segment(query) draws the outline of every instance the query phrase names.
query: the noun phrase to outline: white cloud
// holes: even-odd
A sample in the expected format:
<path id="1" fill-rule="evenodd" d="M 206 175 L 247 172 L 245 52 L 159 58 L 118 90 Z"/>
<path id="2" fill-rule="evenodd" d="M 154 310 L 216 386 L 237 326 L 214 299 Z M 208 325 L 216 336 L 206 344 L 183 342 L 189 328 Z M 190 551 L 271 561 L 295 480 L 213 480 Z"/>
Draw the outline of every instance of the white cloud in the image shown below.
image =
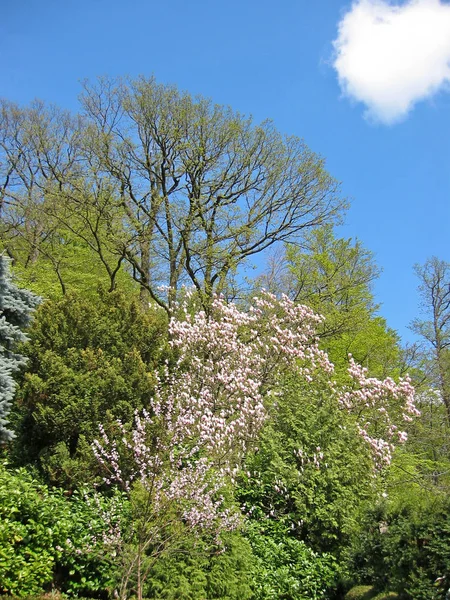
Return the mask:
<path id="1" fill-rule="evenodd" d="M 338 28 L 338 36 L 334 43 L 335 52 L 334 65 L 344 94 L 365 104 L 367 108 L 367 116 L 387 124 L 400 120 L 406 116 L 416 102 L 429 97 L 450 83 L 450 4 L 435 0 L 411 0 L 400 5 L 382 0 L 356 0 L 340 22 Z"/>

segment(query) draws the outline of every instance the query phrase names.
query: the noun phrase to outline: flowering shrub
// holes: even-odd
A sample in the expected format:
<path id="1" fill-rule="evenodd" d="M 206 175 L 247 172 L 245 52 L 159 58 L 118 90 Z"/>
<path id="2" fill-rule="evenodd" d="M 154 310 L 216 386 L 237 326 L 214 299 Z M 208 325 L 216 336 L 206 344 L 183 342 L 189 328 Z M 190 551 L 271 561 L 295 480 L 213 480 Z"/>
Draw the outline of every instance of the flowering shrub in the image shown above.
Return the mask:
<path id="1" fill-rule="evenodd" d="M 403 419 L 417 413 L 413 401 L 413 389 L 408 380 L 402 380 L 397 384 L 391 379 L 380 381 L 366 376 L 366 371 L 351 361 L 349 373 L 355 385 L 343 391 L 333 380 L 333 366 L 318 344 L 316 328 L 323 318 L 306 307 L 296 304 L 284 295 L 281 299 L 264 292 L 245 313 L 220 298 L 215 298 L 209 312 L 200 311 L 191 316 L 186 303 L 180 307 L 180 316 L 171 320 L 169 326 L 170 343 L 177 359 L 173 366 L 166 365 L 157 383 L 155 396 L 150 400 L 148 408 L 135 416 L 134 428 L 130 430 L 118 421 L 118 436 L 113 439 L 102 430 L 101 439 L 95 442 L 95 453 L 106 472 L 105 483 L 119 483 L 128 493 L 137 482 L 145 497 L 142 501 L 146 508 L 144 523 L 137 534 L 138 555 L 132 562 L 137 568 L 135 589 L 139 598 L 150 566 L 143 568 L 144 557 L 160 554 L 173 544 L 174 536 L 170 525 L 178 519 L 190 530 L 207 530 L 215 534 L 216 543 L 221 531 L 235 529 L 240 521 L 238 513 L 224 504 L 223 491 L 236 475 L 242 458 L 258 434 L 267 416 L 265 402 L 268 396 L 277 394 L 277 386 L 284 373 L 294 373 L 309 386 L 317 379 L 326 380 L 329 393 L 346 411 L 355 413 L 359 432 L 374 453 L 375 464 L 389 461 L 395 438 L 402 443 L 406 435 L 399 434 L 389 412 L 391 400 L 403 406 Z M 369 422 L 364 419 L 368 411 L 377 414 L 376 427 L 377 438 L 369 432 Z M 315 468 L 319 468 L 324 455 L 319 447 L 313 458 Z M 129 565 L 124 590 L 129 584 L 133 567 Z"/>
<path id="2" fill-rule="evenodd" d="M 110 556 L 103 553 L 105 539 L 113 523 L 121 520 L 126 501 L 119 495 L 109 498 L 93 493 L 87 495 L 76 493 L 68 499 L 60 490 L 52 490 L 34 479 L 23 468 L 12 472 L 0 463 L 0 592 L 21 596 L 41 593 L 56 587 L 66 593 L 86 595 L 112 588 L 114 570 Z"/>
<path id="3" fill-rule="evenodd" d="M 128 538 L 135 536 L 138 557 L 132 559 L 124 571 L 127 575 L 121 585 L 124 594 L 127 587 L 133 584 L 138 596 L 142 595 L 142 586 L 152 564 L 145 557 L 159 555 L 176 543 L 177 536 L 173 534 L 173 524 L 177 517 L 184 525 L 183 529 L 211 531 L 218 543 L 220 531 L 235 529 L 239 523 L 240 512 L 224 505 L 223 491 L 237 472 L 241 458 L 257 435 L 266 417 L 264 397 L 274 389 L 279 374 L 285 369 L 294 369 L 305 378 L 311 378 L 317 369 L 332 373 L 332 367 L 325 353 L 319 349 L 314 329 L 322 318 L 306 307 L 296 305 L 284 296 L 280 301 L 268 293 L 256 299 L 249 311 L 243 312 L 219 298 L 215 299 L 208 314 L 202 310 L 191 317 L 186 304 L 180 307 L 181 318 L 172 319 L 169 325 L 171 345 L 178 358 L 173 368 L 166 366 L 159 380 L 154 398 L 150 400 L 148 409 L 136 415 L 134 428 L 130 431 L 118 421 L 118 435 L 113 439 L 102 430 L 101 439 L 95 442 L 95 453 L 106 471 L 105 483 L 117 482 L 128 492 L 137 484 L 147 495 L 143 503 L 148 509 L 140 518 L 145 523 Z M 133 568 L 136 568 L 135 583 L 131 583 Z"/>
<path id="4" fill-rule="evenodd" d="M 316 369 L 332 373 L 332 366 L 325 353 L 319 350 L 314 328 L 322 319 L 306 307 L 295 304 L 285 297 L 279 300 L 269 293 L 257 299 L 248 312 L 242 312 L 233 304 L 227 305 L 220 297 L 214 300 L 210 315 L 202 311 L 191 317 L 186 306 L 181 307 L 183 318 L 172 319 L 169 325 L 171 344 L 179 356 L 171 371 L 167 365 L 147 410 L 136 416 L 132 433 L 119 421 L 120 439 L 110 439 L 102 429 L 102 438 L 95 443 L 96 455 L 107 471 L 106 483 L 117 482 L 127 491 L 136 479 L 151 493 L 153 510 L 159 514 L 168 501 L 189 502 L 183 511 L 183 519 L 193 526 L 210 527 L 219 519 L 219 530 L 236 528 L 238 515 L 228 510 L 221 511 L 220 489 L 236 474 L 241 458 L 258 433 L 266 417 L 263 397 L 274 389 L 278 374 L 285 368 L 294 369 L 305 378 L 311 378 Z"/>
<path id="5" fill-rule="evenodd" d="M 401 378 L 398 383 L 389 377 L 383 380 L 367 376 L 367 369 L 359 366 L 350 355 L 350 364 L 348 371 L 353 385 L 342 393 L 339 399 L 339 404 L 348 411 L 357 415 L 357 425 L 359 433 L 369 446 L 372 452 L 376 467 L 380 468 L 384 465 L 390 464 L 395 443 L 402 443 L 406 441 L 408 435 L 393 421 L 402 422 L 410 422 L 412 417 L 420 414 L 414 403 L 414 389 L 409 378 Z"/>

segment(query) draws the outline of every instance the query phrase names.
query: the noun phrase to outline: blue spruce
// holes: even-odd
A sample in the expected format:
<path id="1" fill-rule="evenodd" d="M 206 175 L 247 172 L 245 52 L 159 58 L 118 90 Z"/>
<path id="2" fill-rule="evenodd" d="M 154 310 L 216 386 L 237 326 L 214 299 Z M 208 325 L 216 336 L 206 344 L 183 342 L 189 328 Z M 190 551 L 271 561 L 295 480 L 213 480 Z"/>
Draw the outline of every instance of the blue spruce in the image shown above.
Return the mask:
<path id="1" fill-rule="evenodd" d="M 16 387 L 16 383 L 12 375 L 27 363 L 25 357 L 17 352 L 17 344 L 28 340 L 22 330 L 28 326 L 33 311 L 41 299 L 29 291 L 19 288 L 11 281 L 9 265 L 9 260 L 6 256 L 0 255 L 0 443 L 6 442 L 13 438 L 13 433 L 7 428 L 9 414 Z"/>

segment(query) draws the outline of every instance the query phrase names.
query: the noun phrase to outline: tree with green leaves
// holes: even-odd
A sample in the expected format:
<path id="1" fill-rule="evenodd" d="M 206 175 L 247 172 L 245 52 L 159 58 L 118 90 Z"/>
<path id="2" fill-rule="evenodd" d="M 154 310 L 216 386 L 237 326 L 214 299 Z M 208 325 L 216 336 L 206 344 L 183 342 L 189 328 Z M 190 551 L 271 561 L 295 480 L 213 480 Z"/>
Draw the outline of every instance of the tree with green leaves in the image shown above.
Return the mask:
<path id="1" fill-rule="evenodd" d="M 99 434 L 99 423 L 113 422 L 119 418 L 127 423 L 132 421 L 134 412 L 147 404 L 153 392 L 159 361 L 163 361 L 167 326 L 165 316 L 158 311 L 143 310 L 136 296 L 129 298 L 122 292 L 102 291 L 91 297 L 80 293 L 71 293 L 59 299 L 45 302 L 39 309 L 30 332 L 30 342 L 27 348 L 28 366 L 21 381 L 14 418 L 17 423 L 17 442 L 14 446 L 14 455 L 21 464 L 35 464 L 51 483 L 71 487 L 85 481 L 92 481 L 98 469 L 90 444 Z"/>
<path id="2" fill-rule="evenodd" d="M 0 442 L 6 442 L 12 439 L 13 433 L 8 427 L 8 418 L 16 388 L 16 383 L 12 375 L 26 364 L 26 358 L 17 351 L 18 344 L 28 339 L 23 331 L 29 324 L 33 310 L 39 302 L 39 298 L 27 290 L 21 289 L 12 282 L 9 271 L 9 260 L 4 256 L 0 254 Z"/>
<path id="3" fill-rule="evenodd" d="M 82 99 L 83 116 L 74 116 L 39 103 L 24 109 L 4 102 L 0 127 L 0 180 L 3 211 L 7 217 L 18 213 L 19 219 L 9 219 L 8 248 L 13 253 L 16 227 L 21 228 L 22 207 L 34 203 L 85 241 L 98 256 L 113 283 L 115 271 L 125 260 L 144 294 L 170 313 L 183 282 L 195 286 L 205 308 L 215 292 L 223 292 L 236 270 L 256 254 L 279 242 L 299 237 L 308 229 L 339 218 L 345 205 L 336 182 L 326 172 L 323 160 L 309 149 L 301 139 L 281 135 L 268 120 L 256 126 L 251 120 L 230 109 L 200 97 L 195 98 L 171 86 L 157 84 L 154 79 L 118 80 L 102 78 L 95 84 L 85 84 Z"/>
<path id="4" fill-rule="evenodd" d="M 96 175 L 95 169 L 89 167 L 86 174 L 79 168 L 82 162 L 81 137 L 84 130 L 82 119 L 55 107 L 47 107 L 37 100 L 25 109 L 3 99 L 0 106 L 0 247 L 11 257 L 22 280 L 33 288 L 44 288 L 45 296 L 53 296 L 78 288 L 96 287 L 95 281 L 100 281 L 112 291 L 117 287 L 117 280 L 123 277 L 124 254 L 110 244 L 109 231 L 118 227 L 120 219 L 112 190 L 107 181 Z"/>
<path id="5" fill-rule="evenodd" d="M 373 255 L 359 240 L 337 238 L 330 224 L 305 233 L 301 245 L 287 245 L 284 253 L 280 252 L 270 259 L 266 273 L 257 280 L 258 285 L 278 293 L 283 292 L 297 302 L 308 305 L 325 318 L 319 329 L 321 347 L 327 351 L 332 361 L 338 369 L 346 371 L 348 364 L 348 355 L 352 354 L 357 361 L 369 369 L 372 375 L 382 377 L 398 373 L 401 361 L 399 339 L 396 333 L 387 326 L 386 322 L 377 312 L 379 307 L 374 300 L 372 285 L 379 274 Z"/>

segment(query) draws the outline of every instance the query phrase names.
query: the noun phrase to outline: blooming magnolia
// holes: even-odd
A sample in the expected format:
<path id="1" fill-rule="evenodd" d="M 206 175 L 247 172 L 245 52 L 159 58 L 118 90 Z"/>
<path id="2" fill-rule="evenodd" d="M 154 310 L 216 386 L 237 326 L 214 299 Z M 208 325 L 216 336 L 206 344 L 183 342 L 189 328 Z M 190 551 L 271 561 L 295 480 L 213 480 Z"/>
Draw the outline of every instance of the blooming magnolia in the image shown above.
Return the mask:
<path id="1" fill-rule="evenodd" d="M 220 491 L 229 477 L 233 477 L 250 442 L 255 439 L 266 417 L 264 398 L 271 390 L 281 370 L 285 368 L 296 369 L 299 374 L 309 378 L 318 369 L 331 373 L 333 368 L 326 354 L 317 347 L 316 326 L 323 319 L 305 306 L 296 305 L 285 296 L 280 299 L 266 293 L 254 300 L 253 306 L 245 312 L 219 298 L 215 299 L 208 315 L 202 310 L 191 317 L 185 304 L 180 307 L 181 317 L 172 319 L 169 325 L 170 343 L 177 355 L 176 365 L 170 369 L 167 365 L 159 379 L 155 395 L 141 415 L 136 414 L 134 428 L 130 433 L 122 423 L 118 423 L 120 437 L 112 439 L 103 431 L 94 446 L 95 453 L 108 472 L 106 483 L 117 482 L 128 491 L 133 481 L 139 480 L 151 494 L 153 511 L 157 514 L 166 509 L 168 501 L 183 505 L 182 518 L 193 527 L 231 529 L 237 526 L 236 514 L 223 508 Z"/>
<path id="2" fill-rule="evenodd" d="M 380 467 L 390 463 L 395 444 L 405 442 L 408 434 L 392 421 L 398 416 L 399 421 L 410 422 L 412 417 L 420 414 L 414 403 L 414 389 L 409 378 L 400 378 L 398 384 L 390 377 L 383 380 L 367 376 L 367 369 L 357 364 L 350 355 L 350 364 L 348 372 L 352 380 L 352 387 L 344 391 L 339 398 L 340 405 L 348 411 L 357 415 L 357 426 L 359 433 L 368 444 L 374 457 L 376 466 Z"/>
<path id="3" fill-rule="evenodd" d="M 129 491 L 133 481 L 139 481 L 148 494 L 149 519 L 159 523 L 157 528 L 149 528 L 152 541 L 162 545 L 158 530 L 163 528 L 164 516 L 176 507 L 183 522 L 191 528 L 216 531 L 235 528 L 239 522 L 236 512 L 225 508 L 221 491 L 237 472 L 241 459 L 266 419 L 265 400 L 269 394 L 278 394 L 277 384 L 285 370 L 293 371 L 310 383 L 318 376 L 328 381 L 330 393 L 343 409 L 357 415 L 357 430 L 371 448 L 377 464 L 388 463 L 395 441 L 403 442 L 407 434 L 398 430 L 391 414 L 391 404 L 402 405 L 401 418 L 406 421 L 418 412 L 413 403 L 413 388 L 407 378 L 397 383 L 388 378 L 383 381 L 367 376 L 367 371 L 351 360 L 349 370 L 354 385 L 342 391 L 332 379 L 334 369 L 326 353 L 319 349 L 316 327 L 324 319 L 307 307 L 296 304 L 284 295 L 280 299 L 263 292 L 246 312 L 218 297 L 214 299 L 209 312 L 201 311 L 191 315 L 186 304 L 179 307 L 180 315 L 169 322 L 169 336 L 176 360 L 174 365 L 166 365 L 158 380 L 155 396 L 150 400 L 147 409 L 136 415 L 133 429 L 129 431 L 123 424 L 118 423 L 120 435 L 112 440 L 103 429 L 101 439 L 95 442 L 96 455 L 107 471 L 106 483 L 117 482 Z M 320 468 L 324 453 L 318 447 L 311 460 L 315 468 Z M 371 423 L 367 419 L 368 414 L 377 416 Z"/>

